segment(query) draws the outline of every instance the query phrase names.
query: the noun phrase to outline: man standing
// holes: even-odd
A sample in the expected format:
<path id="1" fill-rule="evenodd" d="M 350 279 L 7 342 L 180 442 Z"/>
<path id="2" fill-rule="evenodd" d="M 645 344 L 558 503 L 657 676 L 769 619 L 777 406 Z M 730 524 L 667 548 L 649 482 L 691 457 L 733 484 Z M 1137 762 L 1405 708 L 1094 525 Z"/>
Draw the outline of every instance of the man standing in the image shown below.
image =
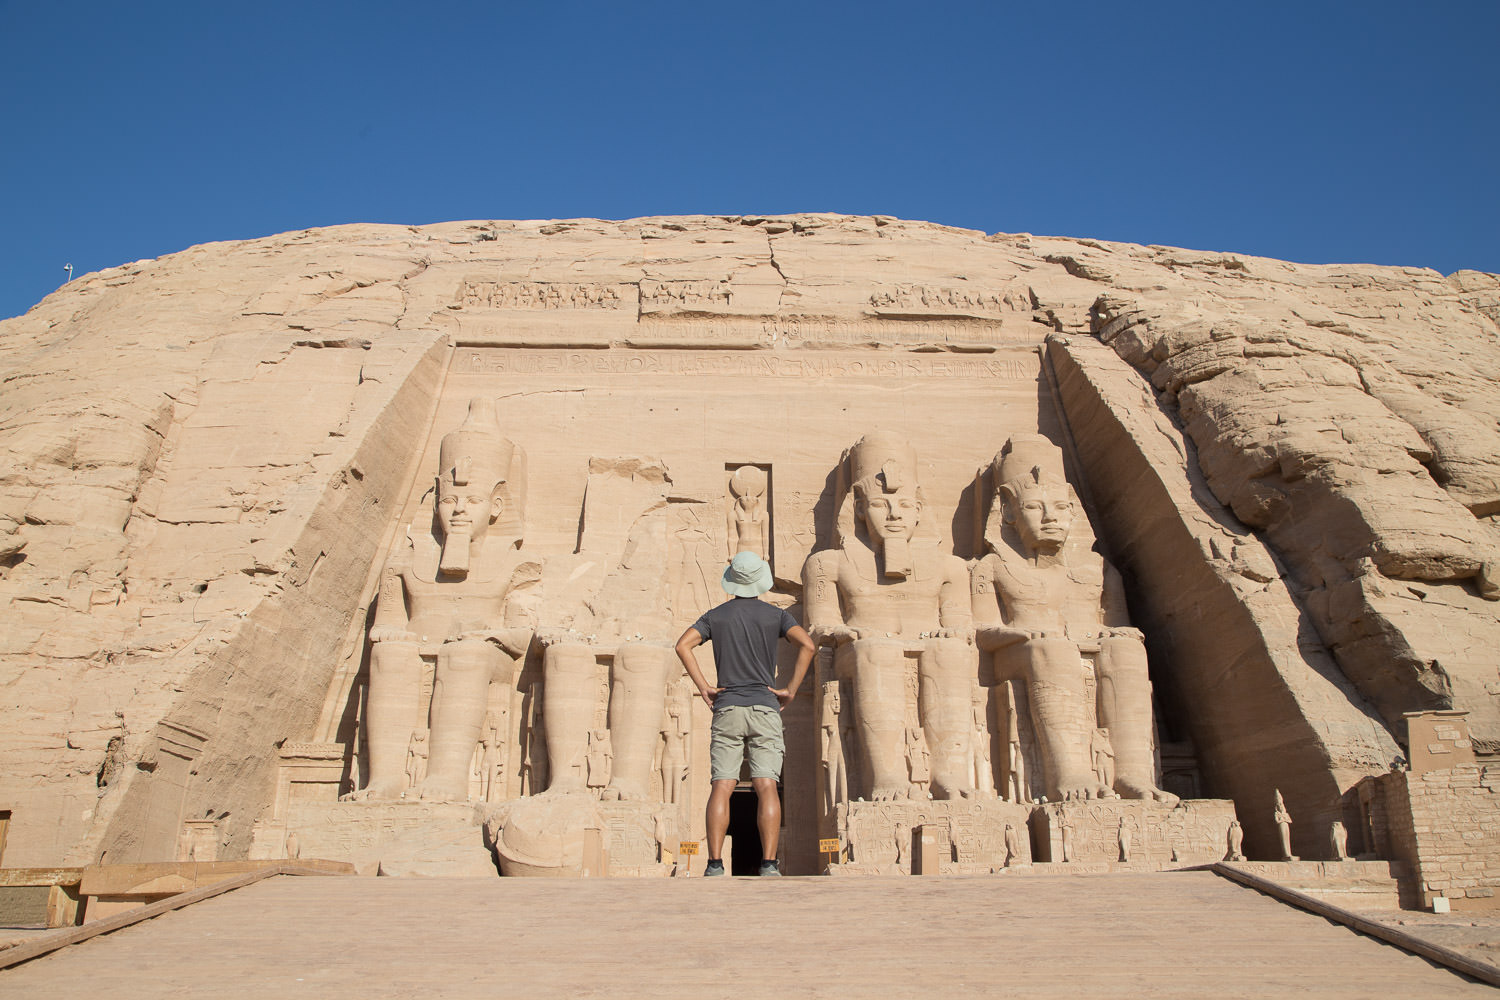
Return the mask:
<path id="1" fill-rule="evenodd" d="M 762 845 L 761 876 L 779 876 L 776 860 L 781 815 L 777 788 L 785 751 L 781 713 L 791 704 L 817 649 L 810 636 L 786 611 L 757 599 L 772 587 L 772 574 L 767 562 L 751 551 L 737 553 L 721 578 L 721 587 L 734 598 L 707 611 L 676 643 L 676 652 L 705 702 L 714 710 L 711 732 L 711 791 L 706 812 L 709 857 L 704 876 L 726 875 L 721 853 L 729 821 L 730 800 L 747 754 L 758 805 L 757 823 Z M 787 688 L 775 688 L 777 642 L 783 636 L 800 647 L 792 678 Z M 719 687 L 710 687 L 692 651 L 704 641 L 713 641 Z"/>

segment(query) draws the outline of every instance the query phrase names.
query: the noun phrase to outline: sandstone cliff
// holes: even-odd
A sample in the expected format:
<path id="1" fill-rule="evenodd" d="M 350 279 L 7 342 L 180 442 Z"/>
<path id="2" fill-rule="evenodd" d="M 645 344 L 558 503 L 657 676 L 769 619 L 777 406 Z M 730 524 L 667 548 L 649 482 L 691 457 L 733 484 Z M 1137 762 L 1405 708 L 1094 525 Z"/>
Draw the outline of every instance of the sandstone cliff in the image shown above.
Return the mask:
<path id="1" fill-rule="evenodd" d="M 896 356 L 956 364 L 998 348 L 1045 347 L 1036 396 L 1066 426 L 1102 550 L 1125 572 L 1134 619 L 1147 633 L 1165 728 L 1195 744 L 1209 792 L 1238 799 L 1242 816 L 1258 813 L 1278 783 L 1295 811 L 1330 816 L 1354 779 L 1387 768 L 1405 735 L 1400 713 L 1439 706 L 1466 709 L 1482 751 L 1500 751 L 1500 604 L 1500 386 L 1500 277 L 1366 266 L 1317 266 L 1165 248 L 965 231 L 892 219 L 820 215 L 342 227 L 206 246 L 81 277 L 0 328 L 0 691 L 0 806 L 14 813 L 6 865 L 159 857 L 186 818 L 220 819 L 226 856 L 241 852 L 271 790 L 277 746 L 328 730 L 328 692 L 336 677 L 357 667 L 380 554 L 389 546 L 454 343 L 589 350 L 720 348 L 745 356 L 841 365 Z M 951 433 L 1003 441 L 1010 431 L 979 414 Z"/>

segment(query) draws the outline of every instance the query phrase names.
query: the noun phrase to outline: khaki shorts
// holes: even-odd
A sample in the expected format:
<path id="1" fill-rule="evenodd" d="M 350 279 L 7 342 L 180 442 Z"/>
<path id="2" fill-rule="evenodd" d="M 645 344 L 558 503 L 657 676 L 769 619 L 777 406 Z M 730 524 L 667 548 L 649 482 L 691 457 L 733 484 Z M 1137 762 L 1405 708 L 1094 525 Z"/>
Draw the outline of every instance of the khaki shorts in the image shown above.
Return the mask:
<path id="1" fill-rule="evenodd" d="M 712 780 L 738 780 L 748 751 L 751 778 L 780 779 L 785 751 L 781 713 L 777 709 L 759 705 L 751 706 L 730 706 L 714 711 L 711 729 L 710 755 Z"/>

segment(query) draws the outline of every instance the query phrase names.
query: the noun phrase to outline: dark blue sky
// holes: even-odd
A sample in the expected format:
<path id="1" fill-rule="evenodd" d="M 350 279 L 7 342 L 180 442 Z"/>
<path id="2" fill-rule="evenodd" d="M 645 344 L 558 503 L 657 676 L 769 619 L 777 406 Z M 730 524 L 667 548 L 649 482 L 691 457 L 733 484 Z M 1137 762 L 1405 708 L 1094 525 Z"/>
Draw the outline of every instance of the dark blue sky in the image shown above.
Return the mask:
<path id="1" fill-rule="evenodd" d="M 113 3 L 0 0 L 0 317 L 20 314 L 62 282 L 67 261 L 78 274 L 203 243 L 348 222 L 424 223 L 460 219 L 824 211 L 889 214 L 991 231 L 1046 233 L 1249 253 L 1313 262 L 1352 261 L 1500 271 L 1499 3 L 1324 2 L 892 3 L 877 2 L 489 3 Z"/>

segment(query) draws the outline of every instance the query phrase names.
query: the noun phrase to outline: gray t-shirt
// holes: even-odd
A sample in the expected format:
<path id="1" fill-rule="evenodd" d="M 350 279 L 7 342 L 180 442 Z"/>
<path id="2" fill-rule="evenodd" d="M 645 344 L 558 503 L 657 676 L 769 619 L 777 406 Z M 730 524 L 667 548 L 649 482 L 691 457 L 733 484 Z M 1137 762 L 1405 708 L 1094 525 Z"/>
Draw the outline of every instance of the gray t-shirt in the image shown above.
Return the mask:
<path id="1" fill-rule="evenodd" d="M 778 708 L 780 703 L 770 689 L 775 682 L 778 640 L 798 624 L 788 611 L 754 598 L 733 598 L 704 613 L 692 627 L 706 640 L 712 641 L 717 671 L 717 686 L 723 689 L 714 702 L 715 709 L 733 706 L 761 705 Z"/>

